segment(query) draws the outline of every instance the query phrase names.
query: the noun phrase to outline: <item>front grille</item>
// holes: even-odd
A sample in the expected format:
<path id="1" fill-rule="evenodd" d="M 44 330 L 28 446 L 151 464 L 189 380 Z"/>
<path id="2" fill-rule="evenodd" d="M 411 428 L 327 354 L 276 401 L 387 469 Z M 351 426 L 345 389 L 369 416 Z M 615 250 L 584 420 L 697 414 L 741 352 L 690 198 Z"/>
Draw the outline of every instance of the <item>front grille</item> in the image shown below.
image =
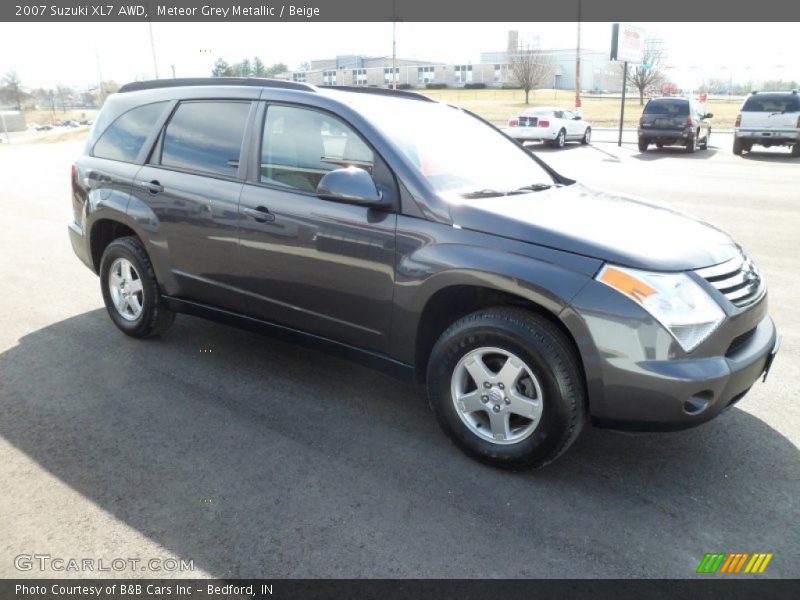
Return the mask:
<path id="1" fill-rule="evenodd" d="M 755 335 L 756 328 L 754 328 L 740 335 L 733 339 L 727 350 L 725 354 L 726 357 L 729 357 L 733 355 L 748 342 Z"/>
<path id="2" fill-rule="evenodd" d="M 695 271 L 722 294 L 734 305 L 738 307 L 746 307 L 758 301 L 764 294 L 766 287 L 757 269 L 751 260 L 742 254 L 724 263 Z"/>

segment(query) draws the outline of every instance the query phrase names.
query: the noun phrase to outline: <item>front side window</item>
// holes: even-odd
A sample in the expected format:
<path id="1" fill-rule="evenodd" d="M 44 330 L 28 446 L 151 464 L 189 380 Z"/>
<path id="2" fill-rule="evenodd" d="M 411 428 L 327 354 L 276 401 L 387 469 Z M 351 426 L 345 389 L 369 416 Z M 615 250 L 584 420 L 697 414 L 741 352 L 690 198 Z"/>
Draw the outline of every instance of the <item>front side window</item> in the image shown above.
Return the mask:
<path id="1" fill-rule="evenodd" d="M 553 185 L 553 179 L 525 150 L 489 125 L 458 109 L 437 103 L 373 97 L 358 99 L 358 109 L 398 147 L 434 189 L 444 197 L 455 196 L 469 197 L 499 195 L 518 190 L 526 186 Z"/>
<path id="2" fill-rule="evenodd" d="M 364 169 L 371 173 L 374 165 L 374 154 L 366 144 L 349 126 L 333 116 L 317 111 L 303 108 L 284 106 L 270 106 L 267 111 L 263 132 L 260 171 L 260 182 L 283 186 L 314 193 L 319 182 L 326 173 L 334 169 L 352 166 Z"/>
<path id="3" fill-rule="evenodd" d="M 108 127 L 95 144 L 92 155 L 96 157 L 128 162 L 133 162 L 136 158 L 165 108 L 167 102 L 159 102 L 140 106 L 130 110 L 119 117 Z"/>
<path id="4" fill-rule="evenodd" d="M 251 102 L 219 101 L 191 101 L 180 104 L 165 130 L 160 165 L 229 176 L 237 176 L 243 138 Z"/>

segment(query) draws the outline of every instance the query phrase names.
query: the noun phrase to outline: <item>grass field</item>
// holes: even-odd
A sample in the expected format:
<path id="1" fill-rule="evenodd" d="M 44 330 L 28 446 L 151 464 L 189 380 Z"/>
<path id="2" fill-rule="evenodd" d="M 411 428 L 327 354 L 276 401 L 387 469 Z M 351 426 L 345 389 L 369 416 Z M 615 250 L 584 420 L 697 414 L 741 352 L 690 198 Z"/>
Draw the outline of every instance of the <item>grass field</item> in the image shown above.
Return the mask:
<path id="1" fill-rule="evenodd" d="M 530 104 L 526 106 L 524 102 L 524 92 L 520 90 L 485 89 L 481 90 L 445 89 L 443 90 L 427 90 L 420 92 L 439 101 L 447 102 L 464 107 L 480 115 L 484 118 L 498 125 L 504 125 L 509 117 L 520 114 L 526 107 L 540 106 L 559 106 L 569 109 L 574 107 L 574 95 L 572 91 L 554 90 L 535 90 L 530 93 Z M 582 98 L 584 118 L 596 127 L 613 127 L 618 125 L 619 121 L 621 99 L 608 97 L 589 97 Z M 712 121 L 713 127 L 720 129 L 732 129 L 743 98 L 708 99 L 708 111 L 715 115 Z M 625 127 L 635 127 L 643 109 L 637 96 L 626 98 L 625 117 Z"/>

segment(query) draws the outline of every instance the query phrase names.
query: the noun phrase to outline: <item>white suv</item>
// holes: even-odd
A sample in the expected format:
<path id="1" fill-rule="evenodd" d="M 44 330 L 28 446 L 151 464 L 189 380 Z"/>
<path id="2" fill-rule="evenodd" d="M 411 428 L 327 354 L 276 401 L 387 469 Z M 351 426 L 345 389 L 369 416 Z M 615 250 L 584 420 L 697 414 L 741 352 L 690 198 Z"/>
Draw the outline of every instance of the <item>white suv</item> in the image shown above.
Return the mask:
<path id="1" fill-rule="evenodd" d="M 750 151 L 754 144 L 765 146 L 792 146 L 792 156 L 800 156 L 800 95 L 796 89 L 790 92 L 781 92 L 753 93 L 745 101 L 735 122 L 735 134 L 733 146 L 733 153 L 740 156 L 743 151 Z"/>

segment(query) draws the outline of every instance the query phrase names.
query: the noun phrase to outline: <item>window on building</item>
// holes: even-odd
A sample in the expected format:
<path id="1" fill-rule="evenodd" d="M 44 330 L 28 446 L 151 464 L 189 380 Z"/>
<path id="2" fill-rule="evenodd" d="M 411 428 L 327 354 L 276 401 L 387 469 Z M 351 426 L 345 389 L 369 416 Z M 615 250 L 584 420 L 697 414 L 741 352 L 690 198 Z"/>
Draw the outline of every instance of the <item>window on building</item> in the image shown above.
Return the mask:
<path id="1" fill-rule="evenodd" d="M 362 68 L 363 69 L 353 69 L 353 85 L 367 85 L 367 70 Z"/>
<path id="2" fill-rule="evenodd" d="M 394 82 L 392 71 L 394 70 L 391 68 L 384 68 L 384 82 L 386 85 L 390 85 Z M 394 72 L 397 80 L 399 83 L 399 68 L 395 67 Z"/>
<path id="3" fill-rule="evenodd" d="M 164 134 L 160 165 L 232 176 L 237 175 L 242 142 L 250 107 L 250 102 L 220 101 L 191 101 L 180 104 L 168 125 Z"/>
<path id="4" fill-rule="evenodd" d="M 315 110 L 285 106 L 270 106 L 266 114 L 261 155 L 260 178 L 262 182 L 285 186 L 313 193 L 324 174 L 334 169 L 352 166 L 372 172 L 375 155 L 362 139 L 347 125 L 335 117 Z"/>
<path id="5" fill-rule="evenodd" d="M 135 160 L 156 122 L 163 112 L 166 106 L 166 102 L 158 102 L 137 107 L 121 115 L 108 127 L 95 144 L 92 155 L 96 157 L 127 162 L 131 162 Z"/>
<path id="6" fill-rule="evenodd" d="M 435 72 L 433 66 L 428 66 L 424 67 L 418 67 L 418 83 L 423 84 L 430 83 L 435 80 Z"/>
<path id="7" fill-rule="evenodd" d="M 296 72 L 292 74 L 293 78 L 293 82 L 306 82 L 306 72 Z"/>
<path id="8" fill-rule="evenodd" d="M 467 83 L 472 82 L 472 65 L 455 65 L 455 79 L 456 83 L 464 84 Z"/>
<path id="9" fill-rule="evenodd" d="M 336 76 L 337 74 L 335 70 L 328 70 L 323 72 L 323 85 L 336 85 Z"/>

